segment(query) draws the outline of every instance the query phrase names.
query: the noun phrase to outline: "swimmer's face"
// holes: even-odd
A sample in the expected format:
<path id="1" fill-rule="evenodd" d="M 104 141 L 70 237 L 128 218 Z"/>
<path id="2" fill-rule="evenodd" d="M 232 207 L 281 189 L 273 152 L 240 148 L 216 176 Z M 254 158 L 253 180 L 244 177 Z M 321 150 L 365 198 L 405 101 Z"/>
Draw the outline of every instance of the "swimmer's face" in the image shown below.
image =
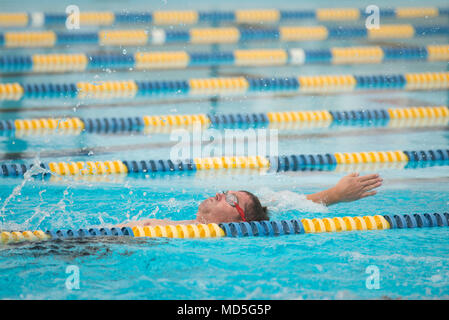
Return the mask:
<path id="1" fill-rule="evenodd" d="M 237 209 L 226 202 L 224 193 L 218 193 L 213 197 L 211 197 L 205 200 L 199 205 L 198 209 L 197 218 L 200 223 L 221 223 L 238 222 L 243 221 Z M 244 211 L 248 204 L 252 201 L 249 195 L 243 192 L 239 191 L 229 191 L 229 193 L 237 196 L 239 205 Z"/>

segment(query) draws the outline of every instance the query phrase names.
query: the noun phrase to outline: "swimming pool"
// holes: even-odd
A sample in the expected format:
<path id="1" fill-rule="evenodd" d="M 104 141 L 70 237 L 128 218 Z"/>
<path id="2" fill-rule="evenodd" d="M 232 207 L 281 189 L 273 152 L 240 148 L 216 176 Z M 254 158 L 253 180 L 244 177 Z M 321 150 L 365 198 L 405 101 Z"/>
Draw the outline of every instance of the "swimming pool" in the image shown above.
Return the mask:
<path id="1" fill-rule="evenodd" d="M 448 228 L 418 228 L 286 235 L 275 237 L 257 237 L 194 239 L 140 238 L 119 237 L 12 243 L 0 246 L 0 297 L 16 299 L 373 299 L 389 298 L 416 299 L 449 299 L 449 282 Z M 199 170 L 180 174 L 176 172 L 96 176 L 52 176 L 28 178 L 1 176 L 0 198 L 2 230 L 67 229 L 107 226 L 138 218 L 193 219 L 198 205 L 205 198 L 222 190 L 250 190 L 270 207 L 272 220 L 394 214 L 448 212 L 448 165 L 398 169 L 386 167 L 377 169 L 385 181 L 377 196 L 351 203 L 339 204 L 328 208 L 306 201 L 302 195 L 332 186 L 344 175 L 344 171 L 311 171 L 259 172 L 255 170 Z M 368 90 L 323 94 L 283 91 L 230 95 L 214 98 L 200 96 L 142 97 L 116 99 L 30 98 L 17 101 L 1 101 L 1 119 L 28 119 L 46 117 L 110 118 L 173 114 L 220 114 L 315 110 L 372 110 L 416 106 L 443 106 L 449 103 L 447 90 L 399 90 Z M 43 162 L 169 159 L 173 142 L 166 133 L 137 131 L 109 133 L 56 131 L 43 134 L 4 132 L 0 135 L 2 163 L 33 163 L 37 158 Z M 179 70 L 141 71 L 122 69 L 61 74 L 33 73 L 2 74 L 2 83 L 58 83 L 121 80 L 151 81 L 214 77 L 218 76 L 283 77 L 334 74 L 395 74 L 448 71 L 447 61 L 405 61 L 375 64 L 331 65 L 323 63 L 256 68 L 243 66 L 198 67 Z M 362 124 L 356 121 L 347 125 L 312 126 L 304 129 L 281 129 L 278 134 L 280 155 L 399 150 L 429 150 L 448 149 L 447 120 L 431 126 Z M 298 43 L 260 42 L 206 46 L 171 44 L 169 50 L 209 51 L 260 48 L 296 48 L 321 49 L 342 46 L 380 45 L 384 46 L 407 45 L 425 46 L 447 44 L 448 38 L 439 36 L 414 39 L 374 41 L 348 39 Z M 37 53 L 120 52 L 127 54 L 143 47 L 100 48 L 89 46 L 64 46 L 56 48 L 1 49 L 2 54 L 23 55 Z M 198 10 L 249 8 L 290 8 L 290 3 L 237 3 L 232 1 L 211 6 L 208 2 L 194 3 Z M 167 1 L 149 8 L 147 2 L 132 4 L 134 10 L 163 10 L 188 8 L 189 4 Z M 66 285 L 69 265 L 79 268 L 80 288 L 69 290 Z M 370 287 L 368 282 L 373 265 L 380 273 L 379 289 Z M 104 11 L 104 2 L 80 2 L 79 6 Z M 51 11 L 59 8 L 42 7 L 30 2 L 26 11 Z M 117 2 L 108 2 L 108 9 L 118 11 L 130 6 Z M 15 4 L 8 2 L 2 5 L 2 11 L 19 11 Z M 333 6 L 325 1 L 316 1 L 316 8 Z M 448 23 L 444 19 L 436 18 L 421 23 Z M 342 1 L 339 6 L 355 6 L 351 1 Z M 444 6 L 443 1 L 433 1 L 431 5 Z M 396 6 L 409 5 L 404 1 L 398 1 Z M 379 1 L 379 6 L 389 6 L 388 2 Z M 59 4 L 62 13 L 67 4 Z"/>

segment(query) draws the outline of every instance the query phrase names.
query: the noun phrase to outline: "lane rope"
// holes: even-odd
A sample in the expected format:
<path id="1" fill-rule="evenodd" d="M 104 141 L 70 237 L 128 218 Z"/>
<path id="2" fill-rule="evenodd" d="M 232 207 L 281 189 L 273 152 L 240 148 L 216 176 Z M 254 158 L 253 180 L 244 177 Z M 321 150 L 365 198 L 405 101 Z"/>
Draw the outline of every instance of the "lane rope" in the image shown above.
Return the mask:
<path id="1" fill-rule="evenodd" d="M 161 237 L 170 238 L 199 238 L 276 236 L 311 233 L 378 230 L 395 229 L 405 229 L 435 227 L 447 227 L 449 223 L 449 213 L 417 213 L 415 214 L 404 214 L 344 217 L 282 220 L 278 221 L 262 221 L 223 223 L 198 224 L 158 226 L 146 226 L 102 228 L 90 228 L 49 230 L 45 232 L 40 230 L 30 231 L 4 231 L 0 233 L 0 242 L 3 244 L 30 241 L 56 240 L 97 237 L 146 237 L 157 238 Z"/>

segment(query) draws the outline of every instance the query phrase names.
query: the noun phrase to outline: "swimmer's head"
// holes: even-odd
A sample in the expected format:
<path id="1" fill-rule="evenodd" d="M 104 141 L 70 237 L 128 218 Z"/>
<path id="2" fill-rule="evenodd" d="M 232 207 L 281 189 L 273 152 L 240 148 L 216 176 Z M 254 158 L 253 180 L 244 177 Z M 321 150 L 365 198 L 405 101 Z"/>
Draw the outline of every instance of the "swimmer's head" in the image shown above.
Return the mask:
<path id="1" fill-rule="evenodd" d="M 248 191 L 228 191 L 227 193 L 233 196 L 229 197 L 227 202 L 225 193 L 217 193 L 216 195 L 205 200 L 199 205 L 197 216 L 197 220 L 201 223 L 219 223 L 242 222 L 244 217 L 247 222 L 256 221 L 269 220 L 267 209 L 267 207 L 263 207 L 257 197 Z M 232 198 L 237 199 L 237 206 L 229 204 L 229 198 Z M 243 212 L 243 218 L 241 213 L 237 207 L 241 208 Z"/>

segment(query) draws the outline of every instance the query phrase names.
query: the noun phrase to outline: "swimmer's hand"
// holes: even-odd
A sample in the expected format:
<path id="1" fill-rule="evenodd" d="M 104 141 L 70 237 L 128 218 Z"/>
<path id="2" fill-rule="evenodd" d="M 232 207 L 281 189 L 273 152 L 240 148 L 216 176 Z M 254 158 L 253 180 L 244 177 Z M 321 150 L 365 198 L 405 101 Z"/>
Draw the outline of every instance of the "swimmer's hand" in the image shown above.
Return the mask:
<path id="1" fill-rule="evenodd" d="M 328 206 L 334 204 L 341 202 L 349 202 L 358 200 L 367 197 L 375 195 L 378 191 L 372 190 L 381 186 L 383 179 L 377 174 L 370 174 L 360 177 L 358 173 L 352 173 L 342 178 L 334 187 L 327 190 L 306 196 L 308 197 L 306 198 L 315 202 L 324 204 Z"/>

